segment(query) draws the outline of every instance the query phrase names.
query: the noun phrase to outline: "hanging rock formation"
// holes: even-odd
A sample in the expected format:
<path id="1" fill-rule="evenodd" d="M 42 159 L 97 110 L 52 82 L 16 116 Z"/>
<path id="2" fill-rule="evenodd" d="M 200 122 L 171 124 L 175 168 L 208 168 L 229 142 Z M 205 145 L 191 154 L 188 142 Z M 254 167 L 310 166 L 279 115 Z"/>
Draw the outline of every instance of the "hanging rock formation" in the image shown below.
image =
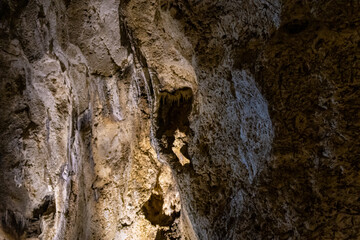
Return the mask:
<path id="1" fill-rule="evenodd" d="M 200 240 L 235 239 L 360 239 L 360 1 L 246 0 L 242 1 L 184 0 L 0 0 L 0 240 L 32 239 L 54 240 L 91 239 L 97 240 L 176 239 Z"/>

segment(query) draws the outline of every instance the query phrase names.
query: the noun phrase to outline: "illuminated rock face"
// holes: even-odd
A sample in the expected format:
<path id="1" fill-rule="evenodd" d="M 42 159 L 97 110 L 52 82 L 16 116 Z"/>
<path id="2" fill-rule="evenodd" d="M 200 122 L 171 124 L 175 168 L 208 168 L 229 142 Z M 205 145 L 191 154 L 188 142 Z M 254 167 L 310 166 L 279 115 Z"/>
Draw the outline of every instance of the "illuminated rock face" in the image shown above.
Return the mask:
<path id="1" fill-rule="evenodd" d="M 251 0 L 239 1 L 127 0 L 91 1 L 51 0 L 0 0 L 0 135 L 0 239 L 129 239 L 358 239 L 360 230 L 359 121 L 360 47 L 360 4 L 355 1 L 305 1 Z"/>

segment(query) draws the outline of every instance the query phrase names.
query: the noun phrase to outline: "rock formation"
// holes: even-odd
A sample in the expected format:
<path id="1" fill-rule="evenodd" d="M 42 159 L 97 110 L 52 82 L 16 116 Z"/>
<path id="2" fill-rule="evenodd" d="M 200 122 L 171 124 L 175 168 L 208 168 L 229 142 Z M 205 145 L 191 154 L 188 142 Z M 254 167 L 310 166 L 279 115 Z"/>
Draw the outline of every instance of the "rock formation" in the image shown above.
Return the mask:
<path id="1" fill-rule="evenodd" d="M 259 0 L 227 1 L 197 0 L 0 0 L 0 239 L 106 240 L 167 239 L 360 239 L 360 2 L 356 0 L 345 1 Z"/>

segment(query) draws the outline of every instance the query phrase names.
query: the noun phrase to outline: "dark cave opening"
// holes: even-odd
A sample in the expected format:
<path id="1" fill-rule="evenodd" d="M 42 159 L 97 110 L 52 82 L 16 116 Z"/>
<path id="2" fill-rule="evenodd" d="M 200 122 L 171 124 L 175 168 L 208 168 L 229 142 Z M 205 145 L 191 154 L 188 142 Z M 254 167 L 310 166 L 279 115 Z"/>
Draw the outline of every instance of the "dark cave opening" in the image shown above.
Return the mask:
<path id="1" fill-rule="evenodd" d="M 172 154 L 172 147 L 175 140 L 175 136 L 174 135 L 176 130 L 185 133 L 187 135 L 191 133 L 189 125 L 189 119 L 188 119 L 192 109 L 193 98 L 193 94 L 191 88 L 185 88 L 170 92 L 164 92 L 160 93 L 160 101 L 155 124 L 157 128 L 156 133 L 156 137 L 159 141 L 161 150 L 164 154 Z M 185 156 L 188 156 L 187 150 L 187 146 L 183 146 L 182 151 Z"/>

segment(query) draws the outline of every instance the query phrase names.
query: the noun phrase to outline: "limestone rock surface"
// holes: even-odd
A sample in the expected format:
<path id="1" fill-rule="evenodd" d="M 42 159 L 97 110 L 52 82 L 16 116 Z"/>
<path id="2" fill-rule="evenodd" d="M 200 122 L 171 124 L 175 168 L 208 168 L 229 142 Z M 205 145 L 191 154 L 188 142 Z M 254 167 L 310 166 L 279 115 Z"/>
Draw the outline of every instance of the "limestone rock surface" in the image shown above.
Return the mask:
<path id="1" fill-rule="evenodd" d="M 359 1 L 237 0 L 222 1 L 201 0 L 0 0 L 0 240 L 37 239 L 69 240 L 76 239 L 112 240 L 185 239 L 191 240 L 244 239 L 360 239 L 360 5 Z"/>

